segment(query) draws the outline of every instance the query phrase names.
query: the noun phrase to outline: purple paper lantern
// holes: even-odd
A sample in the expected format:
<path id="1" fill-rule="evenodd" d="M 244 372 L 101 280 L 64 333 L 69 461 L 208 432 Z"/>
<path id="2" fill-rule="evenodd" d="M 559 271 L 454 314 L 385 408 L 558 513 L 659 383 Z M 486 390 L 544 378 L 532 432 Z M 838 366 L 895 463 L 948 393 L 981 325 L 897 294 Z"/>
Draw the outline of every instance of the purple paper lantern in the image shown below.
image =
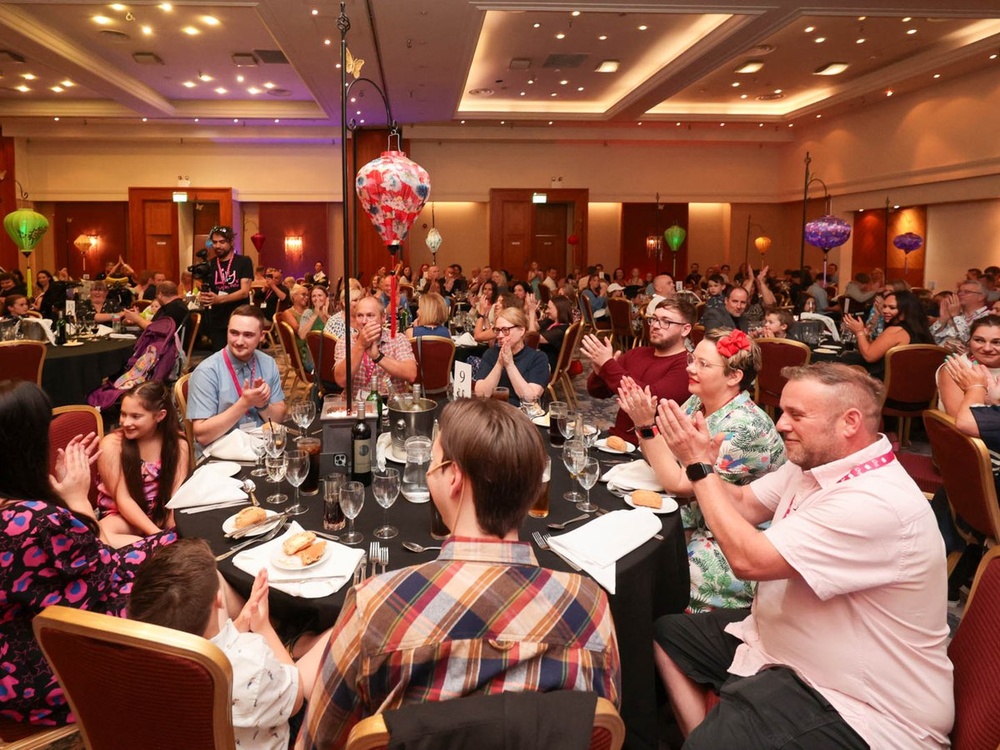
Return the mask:
<path id="1" fill-rule="evenodd" d="M 849 224 L 843 220 L 831 215 L 826 215 L 805 224 L 805 238 L 808 243 L 821 249 L 826 252 L 845 243 L 850 238 L 851 228 Z"/>
<path id="2" fill-rule="evenodd" d="M 893 240 L 893 245 L 897 248 L 904 251 L 904 253 L 908 254 L 920 248 L 923 243 L 923 238 L 915 233 L 908 232 L 896 236 Z"/>

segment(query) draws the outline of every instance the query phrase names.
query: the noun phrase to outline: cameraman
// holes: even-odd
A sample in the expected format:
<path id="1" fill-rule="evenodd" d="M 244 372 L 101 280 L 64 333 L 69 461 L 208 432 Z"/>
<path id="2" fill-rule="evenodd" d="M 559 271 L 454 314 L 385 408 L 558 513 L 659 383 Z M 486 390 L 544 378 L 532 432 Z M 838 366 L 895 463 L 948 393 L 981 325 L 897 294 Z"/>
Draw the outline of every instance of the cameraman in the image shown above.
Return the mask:
<path id="1" fill-rule="evenodd" d="M 202 280 L 202 290 L 198 297 L 200 303 L 206 310 L 206 332 L 211 340 L 211 351 L 219 351 L 226 345 L 228 320 L 233 310 L 249 301 L 251 285 L 254 275 L 254 267 L 251 258 L 234 254 L 233 244 L 234 230 L 226 225 L 212 228 L 210 239 L 215 256 L 215 261 L 209 263 L 213 274 L 206 280 Z"/>

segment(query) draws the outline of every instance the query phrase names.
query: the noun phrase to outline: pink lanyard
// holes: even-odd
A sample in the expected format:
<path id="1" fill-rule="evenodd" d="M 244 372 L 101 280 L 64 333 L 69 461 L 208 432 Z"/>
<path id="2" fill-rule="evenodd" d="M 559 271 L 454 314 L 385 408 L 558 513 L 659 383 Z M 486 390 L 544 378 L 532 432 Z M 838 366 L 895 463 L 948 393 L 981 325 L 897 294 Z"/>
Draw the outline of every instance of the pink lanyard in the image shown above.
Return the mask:
<path id="1" fill-rule="evenodd" d="M 223 357 L 231 377 L 238 396 L 242 396 L 242 388 L 237 377 L 236 373 L 228 353 L 228 348 L 223 348 Z M 255 377 L 255 355 L 251 361 L 250 370 L 250 384 L 252 388 Z"/>
<path id="2" fill-rule="evenodd" d="M 232 263 L 235 255 L 231 255 L 229 261 L 223 274 L 221 261 L 217 259 L 216 278 L 216 285 L 220 288 L 228 283 Z"/>
<path id="3" fill-rule="evenodd" d="M 888 452 L 868 461 L 866 461 L 853 467 L 850 471 L 837 481 L 837 484 L 846 482 L 868 472 L 882 467 L 887 465 L 895 460 L 894 452 L 890 449 Z M 791 502 L 782 517 L 784 519 L 795 509 Z"/>

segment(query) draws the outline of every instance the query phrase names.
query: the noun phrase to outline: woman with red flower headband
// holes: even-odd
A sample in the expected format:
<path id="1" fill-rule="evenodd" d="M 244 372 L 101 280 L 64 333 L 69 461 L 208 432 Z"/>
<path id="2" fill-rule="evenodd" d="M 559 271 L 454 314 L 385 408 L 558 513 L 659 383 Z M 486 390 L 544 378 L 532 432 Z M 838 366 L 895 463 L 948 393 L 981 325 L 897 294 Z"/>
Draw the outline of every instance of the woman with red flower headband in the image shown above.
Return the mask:
<path id="1" fill-rule="evenodd" d="M 700 410 L 704 413 L 709 430 L 719 444 L 719 453 L 713 470 L 725 480 L 737 484 L 746 484 L 785 463 L 784 445 L 772 421 L 752 400 L 748 391 L 761 365 L 760 351 L 748 336 L 740 330 L 717 328 L 709 331 L 688 358 L 689 388 L 691 395 L 682 407 L 690 417 Z M 750 606 L 754 593 L 754 585 L 736 578 L 694 501 L 681 507 L 682 522 L 689 535 L 688 552 L 692 594 L 687 611 L 696 612 L 720 608 L 742 608 Z M 692 484 L 660 435 L 656 434 L 649 438 L 641 437 L 639 444 L 665 490 L 676 495 L 681 503 L 694 494 Z M 618 404 L 632 416 L 638 431 L 654 424 L 657 409 L 648 392 L 638 389 L 633 381 L 623 379 Z"/>

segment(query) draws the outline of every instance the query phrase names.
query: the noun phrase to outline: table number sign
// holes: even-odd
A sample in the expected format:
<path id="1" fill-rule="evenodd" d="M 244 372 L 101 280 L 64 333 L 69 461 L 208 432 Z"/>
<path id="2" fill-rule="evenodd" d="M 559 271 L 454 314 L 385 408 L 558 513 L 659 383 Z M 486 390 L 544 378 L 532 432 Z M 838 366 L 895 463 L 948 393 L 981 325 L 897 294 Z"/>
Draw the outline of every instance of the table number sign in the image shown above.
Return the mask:
<path id="1" fill-rule="evenodd" d="M 470 398 L 472 395 L 472 368 L 470 364 L 461 362 L 456 362 L 454 366 L 454 374 L 453 378 L 454 384 L 454 398 Z"/>

